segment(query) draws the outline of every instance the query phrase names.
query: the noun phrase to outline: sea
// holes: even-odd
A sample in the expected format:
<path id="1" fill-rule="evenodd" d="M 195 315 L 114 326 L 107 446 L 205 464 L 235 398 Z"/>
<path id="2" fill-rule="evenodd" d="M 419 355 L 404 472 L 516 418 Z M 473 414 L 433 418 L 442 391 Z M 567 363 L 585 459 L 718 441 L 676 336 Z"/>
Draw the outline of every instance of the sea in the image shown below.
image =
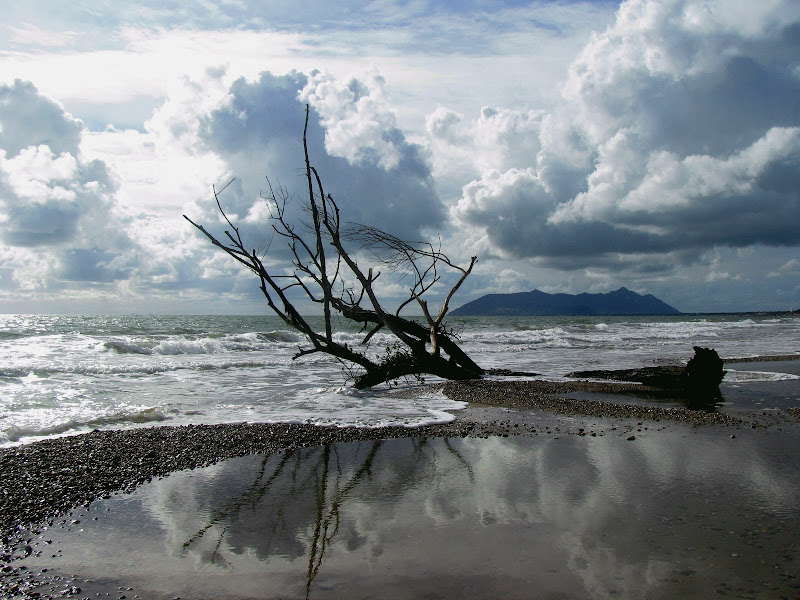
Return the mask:
<path id="1" fill-rule="evenodd" d="M 145 426 L 252 422 L 286 422 L 371 427 L 398 425 L 412 427 L 450 421 L 465 404 L 448 399 L 434 388 L 417 394 L 393 394 L 394 388 L 419 385 L 414 379 L 365 391 L 354 390 L 348 383 L 349 372 L 336 360 L 319 353 L 293 359 L 299 349 L 307 347 L 302 337 L 274 316 L 54 315 L 0 315 L 0 446 L 12 446 L 45 438 L 102 429 L 119 429 Z M 463 349 L 485 369 L 506 369 L 522 373 L 510 377 L 560 380 L 572 370 L 615 369 L 685 363 L 693 354 L 692 346 L 713 347 L 724 358 L 800 353 L 800 319 L 791 316 L 747 314 L 640 317 L 463 317 L 450 320 Z M 797 374 L 772 372 L 766 362 L 762 370 L 742 369 L 731 363 L 725 381 L 743 385 L 757 381 L 800 380 Z M 354 345 L 359 344 L 363 334 L 347 322 L 338 323 L 338 340 Z M 372 339 L 370 352 L 379 355 L 394 343 L 390 335 L 379 334 Z"/>

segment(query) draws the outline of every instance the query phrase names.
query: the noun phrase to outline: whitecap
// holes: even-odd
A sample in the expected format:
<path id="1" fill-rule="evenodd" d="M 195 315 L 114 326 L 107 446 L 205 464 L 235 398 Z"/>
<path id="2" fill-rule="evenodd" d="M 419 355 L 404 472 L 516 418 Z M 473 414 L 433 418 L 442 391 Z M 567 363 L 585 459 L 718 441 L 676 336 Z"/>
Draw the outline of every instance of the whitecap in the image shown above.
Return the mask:
<path id="1" fill-rule="evenodd" d="M 122 425 L 154 423 L 169 419 L 158 407 L 136 407 L 92 418 L 74 418 L 52 424 L 24 425 L 13 424 L 2 431 L 2 435 L 5 439 L 0 438 L 3 444 L 20 442 L 27 438 L 39 439 L 99 428 L 114 428 Z"/>
<path id="2" fill-rule="evenodd" d="M 358 390 L 347 387 L 335 388 L 312 388 L 303 390 L 295 395 L 248 407 L 246 418 L 251 421 L 274 422 L 290 422 L 329 426 L 374 428 L 388 426 L 420 427 L 426 425 L 447 423 L 455 419 L 453 412 L 468 407 L 467 403 L 450 399 L 438 392 L 412 397 L 401 397 L 386 390 Z M 241 412 L 242 407 L 232 407 Z M 219 408 L 224 412 L 225 406 Z"/>
<path id="3" fill-rule="evenodd" d="M 104 347 L 109 350 L 112 350 L 120 354 L 136 354 L 149 355 L 153 353 L 152 349 L 130 342 L 123 340 L 111 340 L 104 343 Z"/>
<path id="4" fill-rule="evenodd" d="M 754 382 L 767 382 L 780 381 L 799 380 L 800 376 L 788 373 L 774 372 L 748 371 L 739 371 L 727 368 L 725 376 L 723 381 L 729 383 Z"/>

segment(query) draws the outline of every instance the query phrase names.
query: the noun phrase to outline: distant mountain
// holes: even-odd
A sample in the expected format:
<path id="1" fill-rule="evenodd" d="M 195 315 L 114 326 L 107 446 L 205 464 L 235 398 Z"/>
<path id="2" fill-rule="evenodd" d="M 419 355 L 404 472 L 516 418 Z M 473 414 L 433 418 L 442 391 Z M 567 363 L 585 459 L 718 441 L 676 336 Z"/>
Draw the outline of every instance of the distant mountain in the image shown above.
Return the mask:
<path id="1" fill-rule="evenodd" d="M 547 316 L 612 315 L 660 315 L 681 314 L 677 310 L 650 294 L 643 296 L 622 287 L 615 291 L 602 294 L 550 294 L 536 290 L 529 292 L 502 294 L 489 294 L 468 303 L 452 311 L 452 316 Z"/>

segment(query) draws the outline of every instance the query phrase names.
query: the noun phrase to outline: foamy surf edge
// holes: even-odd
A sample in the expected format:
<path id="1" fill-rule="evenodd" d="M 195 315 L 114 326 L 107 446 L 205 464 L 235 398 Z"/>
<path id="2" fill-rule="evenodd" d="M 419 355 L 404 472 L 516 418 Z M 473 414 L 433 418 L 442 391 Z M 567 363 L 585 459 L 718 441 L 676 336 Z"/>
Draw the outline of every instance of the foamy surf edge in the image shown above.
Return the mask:
<path id="1" fill-rule="evenodd" d="M 457 418 L 454 412 L 465 409 L 469 403 L 450 399 L 439 391 L 425 392 L 410 397 L 395 395 L 385 390 L 356 390 L 352 388 L 313 388 L 296 397 L 279 401 L 266 400 L 253 406 L 238 418 L 225 413 L 224 406 L 216 419 L 195 410 L 177 411 L 173 409 L 168 412 L 161 407 L 133 408 L 88 418 L 72 417 L 56 423 L 14 423 L 0 431 L 0 447 L 9 447 L 46 439 L 89 432 L 94 429 L 128 429 L 154 425 L 182 426 L 203 424 L 254 423 L 286 423 L 330 427 L 375 429 L 385 427 L 398 427 L 417 428 L 450 423 Z"/>
<path id="2" fill-rule="evenodd" d="M 109 414 L 86 419 L 72 418 L 60 422 L 38 426 L 13 424 L 0 432 L 0 447 L 66 435 L 76 434 L 98 428 L 123 428 L 127 425 L 139 425 L 162 422 L 170 419 L 157 406 L 132 410 L 125 410 Z"/>

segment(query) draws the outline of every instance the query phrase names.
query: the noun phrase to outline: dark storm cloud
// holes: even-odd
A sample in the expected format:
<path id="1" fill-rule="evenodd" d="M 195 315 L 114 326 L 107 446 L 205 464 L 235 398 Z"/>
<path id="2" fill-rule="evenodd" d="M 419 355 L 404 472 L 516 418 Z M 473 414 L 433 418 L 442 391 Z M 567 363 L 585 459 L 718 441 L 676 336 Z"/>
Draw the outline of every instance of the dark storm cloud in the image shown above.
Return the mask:
<path id="1" fill-rule="evenodd" d="M 385 229 L 401 237 L 417 239 L 422 228 L 435 229 L 443 225 L 445 212 L 435 192 L 428 162 L 421 148 L 408 142 L 397 127 L 376 128 L 370 117 L 354 109 L 371 91 L 357 80 L 334 90 L 317 88 L 312 103 L 307 140 L 311 160 L 322 178 L 326 193 L 331 193 L 341 209 L 343 220 L 367 224 Z M 297 97 L 310 82 L 307 76 L 295 72 L 281 77 L 264 72 L 256 82 L 238 80 L 231 86 L 229 101 L 209 114 L 202 122 L 200 134 L 205 144 L 225 160 L 232 175 L 237 177 L 237 182 L 221 197 L 227 209 L 243 220 L 257 210 L 259 192 L 267 189 L 266 176 L 276 187 L 279 183 L 301 200 L 306 194 L 302 140 L 305 104 Z M 339 117 L 332 117 L 323 125 L 315 105 L 324 105 L 321 111 L 348 112 L 347 127 L 342 127 Z M 367 131 L 352 139 L 353 131 Z"/>
<path id="2" fill-rule="evenodd" d="M 585 267 L 589 256 L 591 264 L 609 264 L 603 253 L 636 253 L 645 248 L 652 253 L 672 250 L 669 242 L 661 237 L 630 229 L 620 229 L 604 223 L 569 222 L 555 226 L 547 222 L 556 202 L 532 170 L 513 170 L 501 175 L 497 173 L 464 187 L 464 196 L 455 211 L 462 218 L 485 229 L 490 240 L 505 251 L 517 257 L 548 257 L 553 265 L 562 268 L 575 268 L 576 262 Z"/>
<path id="3" fill-rule="evenodd" d="M 487 174 L 467 186 L 454 214 L 462 221 L 484 229 L 490 244 L 514 256 L 544 257 L 550 264 L 575 268 L 608 263 L 604 255 L 654 255 L 687 249 L 686 257 L 698 256 L 695 251 L 717 247 L 778 246 L 800 244 L 800 63 L 800 16 L 785 2 L 768 7 L 752 4 L 733 12 L 689 0 L 662 2 L 634 0 L 622 4 L 615 25 L 593 39 L 574 63 L 563 89 L 564 105 L 543 120 L 540 134 L 541 150 L 529 169 Z"/>

